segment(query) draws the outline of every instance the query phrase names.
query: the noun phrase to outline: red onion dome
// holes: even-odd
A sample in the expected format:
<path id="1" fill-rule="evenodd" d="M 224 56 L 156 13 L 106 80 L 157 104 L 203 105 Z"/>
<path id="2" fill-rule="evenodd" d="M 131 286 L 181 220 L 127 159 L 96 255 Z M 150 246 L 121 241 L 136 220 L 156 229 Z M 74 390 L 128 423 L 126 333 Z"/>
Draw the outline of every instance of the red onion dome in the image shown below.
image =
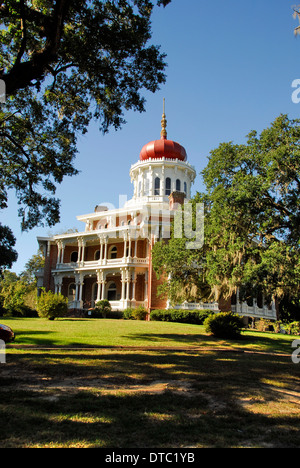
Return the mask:
<path id="1" fill-rule="evenodd" d="M 182 161 L 186 161 L 187 155 L 185 149 L 178 143 L 167 139 L 167 130 L 166 132 L 167 122 L 165 112 L 165 98 L 163 101 L 163 113 L 161 123 L 161 139 L 150 142 L 143 147 L 140 153 L 140 160 L 142 161 L 150 159 L 159 159 L 163 158 L 170 159 L 177 159 Z"/>
<path id="2" fill-rule="evenodd" d="M 142 149 L 140 153 L 140 160 L 142 161 L 150 159 L 159 159 L 163 158 L 170 159 L 177 159 L 183 161 L 187 159 L 186 151 L 183 146 L 176 142 L 171 140 L 167 140 L 166 137 L 161 137 L 161 139 L 159 140 L 152 141 L 145 145 Z"/>

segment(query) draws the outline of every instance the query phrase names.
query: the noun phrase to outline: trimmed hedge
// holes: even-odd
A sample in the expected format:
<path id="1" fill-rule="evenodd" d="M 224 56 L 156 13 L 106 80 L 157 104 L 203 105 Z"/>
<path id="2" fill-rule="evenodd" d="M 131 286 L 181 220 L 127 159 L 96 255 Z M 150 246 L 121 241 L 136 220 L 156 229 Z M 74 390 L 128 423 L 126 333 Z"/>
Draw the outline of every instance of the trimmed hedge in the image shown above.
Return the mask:
<path id="1" fill-rule="evenodd" d="M 183 310 L 171 309 L 169 310 L 155 310 L 151 311 L 150 316 L 150 320 L 155 321 L 161 321 L 174 322 L 203 325 L 205 319 L 210 316 L 213 312 L 207 309 L 201 310 Z"/>

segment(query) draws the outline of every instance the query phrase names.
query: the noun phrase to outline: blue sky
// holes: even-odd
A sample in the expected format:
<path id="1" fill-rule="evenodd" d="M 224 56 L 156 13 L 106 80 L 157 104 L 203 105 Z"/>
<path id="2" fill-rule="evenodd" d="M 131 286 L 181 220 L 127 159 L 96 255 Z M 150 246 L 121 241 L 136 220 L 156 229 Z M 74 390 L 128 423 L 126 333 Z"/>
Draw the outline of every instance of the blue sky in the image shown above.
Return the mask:
<path id="1" fill-rule="evenodd" d="M 126 114 L 127 124 L 117 132 L 112 129 L 109 134 L 104 136 L 99 132 L 96 124 L 92 124 L 88 134 L 80 138 L 78 146 L 79 151 L 75 164 L 81 174 L 64 180 L 57 190 L 56 196 L 61 199 L 61 222 L 53 227 L 37 228 L 21 234 L 14 193 L 10 197 L 9 208 L 2 211 L 2 223 L 10 226 L 17 239 L 18 260 L 11 270 L 19 273 L 24 269 L 24 265 L 38 249 L 36 237 L 59 233 L 71 228 L 84 229 L 84 224 L 77 221 L 76 216 L 93 212 L 95 205 L 108 203 L 119 207 L 119 195 L 127 195 L 129 200 L 132 196 L 132 186 L 129 175 L 130 166 L 138 161 L 140 151 L 144 144 L 160 137 L 160 123 L 162 112 L 163 98 L 166 98 L 166 109 L 168 138 L 177 141 L 185 147 L 189 161 L 195 168 L 198 175 L 193 188 L 193 193 L 203 189 L 200 173 L 206 165 L 210 151 L 226 141 L 243 143 L 247 134 L 252 130 L 262 131 L 281 113 L 288 114 L 290 118 L 298 118 L 300 114 L 300 105 L 292 102 L 292 82 L 300 77 L 300 37 L 294 37 L 293 30 L 299 23 L 293 17 L 292 0 L 232 0 L 173 0 L 165 9 L 156 7 L 153 15 L 152 26 L 153 34 L 152 43 L 161 45 L 161 50 L 167 54 L 167 81 L 157 93 L 144 93 L 147 101 L 145 114 L 130 112 Z"/>

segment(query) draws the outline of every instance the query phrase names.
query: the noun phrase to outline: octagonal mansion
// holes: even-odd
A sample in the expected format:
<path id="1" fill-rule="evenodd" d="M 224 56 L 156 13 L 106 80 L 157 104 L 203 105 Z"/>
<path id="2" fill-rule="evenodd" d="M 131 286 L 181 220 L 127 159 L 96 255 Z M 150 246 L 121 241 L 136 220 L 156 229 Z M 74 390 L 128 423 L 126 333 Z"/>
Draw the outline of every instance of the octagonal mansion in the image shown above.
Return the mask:
<path id="1" fill-rule="evenodd" d="M 122 208 L 110 209 L 104 206 L 96 206 L 94 212 L 76 217 L 85 226 L 82 232 L 75 232 L 49 237 L 38 237 L 38 242 L 45 255 L 45 267 L 37 273 L 38 289 L 44 288 L 68 297 L 69 310 L 81 310 L 93 308 L 96 302 L 102 299 L 108 299 L 113 309 L 121 311 L 129 307 L 144 306 L 149 312 L 153 309 L 164 309 L 170 307 L 169 300 L 158 295 L 158 281 L 152 266 L 151 250 L 157 239 L 169 237 L 171 223 L 178 205 L 191 198 L 191 188 L 196 176 L 195 168 L 187 161 L 186 150 L 178 143 L 167 138 L 165 113 L 163 113 L 160 139 L 149 142 L 141 150 L 138 162 L 131 166 L 130 175 L 133 186 L 133 196 Z M 175 305 L 179 308 L 197 309 L 228 310 L 235 308 L 244 315 L 262 317 L 274 318 L 275 308 L 254 304 L 251 308 L 246 304 L 238 303 L 234 306 L 228 301 L 221 305 L 217 303 L 187 303 Z"/>

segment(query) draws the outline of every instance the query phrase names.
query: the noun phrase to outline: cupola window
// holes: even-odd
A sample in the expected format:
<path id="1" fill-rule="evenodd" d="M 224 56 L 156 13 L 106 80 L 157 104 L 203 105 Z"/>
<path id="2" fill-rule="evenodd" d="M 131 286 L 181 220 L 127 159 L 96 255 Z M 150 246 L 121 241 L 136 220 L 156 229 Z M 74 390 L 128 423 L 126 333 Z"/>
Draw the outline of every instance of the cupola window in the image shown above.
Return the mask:
<path id="1" fill-rule="evenodd" d="M 160 195 L 160 178 L 158 177 L 155 178 L 154 194 L 155 195 Z"/>
<path id="2" fill-rule="evenodd" d="M 171 193 L 171 178 L 167 177 L 166 180 L 165 191 L 165 195 L 170 195 Z"/>

